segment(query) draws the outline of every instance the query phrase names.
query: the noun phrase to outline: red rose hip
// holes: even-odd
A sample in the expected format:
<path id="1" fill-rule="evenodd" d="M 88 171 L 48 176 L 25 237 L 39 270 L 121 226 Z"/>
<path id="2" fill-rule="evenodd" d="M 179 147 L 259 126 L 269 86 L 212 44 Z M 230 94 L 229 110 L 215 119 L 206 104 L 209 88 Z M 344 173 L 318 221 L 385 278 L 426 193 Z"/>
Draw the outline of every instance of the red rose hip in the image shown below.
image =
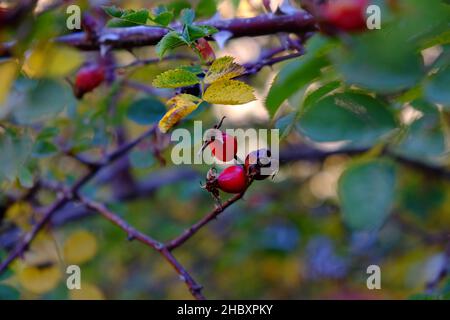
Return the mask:
<path id="1" fill-rule="evenodd" d="M 366 27 L 366 16 L 365 12 L 368 5 L 368 0 L 330 0 L 325 4 L 323 15 L 326 22 L 332 26 L 340 30 L 349 32 L 358 31 L 363 31 Z"/>
<path id="2" fill-rule="evenodd" d="M 221 172 L 217 178 L 218 188 L 225 192 L 230 193 L 240 193 L 244 191 L 247 186 L 247 179 L 244 168 L 239 165 L 234 165 L 225 169 Z"/>
<path id="3" fill-rule="evenodd" d="M 211 149 L 212 155 L 218 159 L 224 162 L 230 161 L 234 159 L 237 153 L 237 141 L 236 137 L 229 135 L 222 131 L 222 142 L 216 139 L 210 142 L 209 146 Z"/>
<path id="4" fill-rule="evenodd" d="M 92 65 L 81 68 L 77 73 L 74 86 L 74 93 L 77 98 L 82 98 L 84 94 L 93 90 L 97 87 L 104 81 L 105 77 L 105 71 L 103 67 L 98 65 Z"/>

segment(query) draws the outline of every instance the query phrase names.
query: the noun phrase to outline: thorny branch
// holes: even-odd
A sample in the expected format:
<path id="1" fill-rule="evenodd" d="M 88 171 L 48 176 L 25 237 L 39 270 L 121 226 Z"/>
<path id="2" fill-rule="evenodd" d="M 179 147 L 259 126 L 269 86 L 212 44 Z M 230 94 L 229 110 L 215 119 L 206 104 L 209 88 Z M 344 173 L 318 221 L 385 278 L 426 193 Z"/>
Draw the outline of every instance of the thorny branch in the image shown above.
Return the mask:
<path id="1" fill-rule="evenodd" d="M 0 265 L 0 274 L 9 266 L 9 264 L 17 258 L 23 255 L 23 254 L 28 248 L 30 244 L 37 235 L 45 226 L 56 212 L 72 200 L 74 195 L 78 194 L 82 187 L 92 180 L 96 175 L 100 169 L 110 164 L 119 158 L 125 155 L 145 138 L 150 135 L 156 130 L 156 126 L 153 126 L 143 134 L 134 140 L 118 148 L 113 152 L 106 156 L 104 160 L 94 165 L 89 165 L 89 171 L 74 184 L 69 190 L 59 193 L 56 201 L 45 210 L 40 221 L 35 224 L 29 233 L 25 234 L 23 238 Z"/>
<path id="2" fill-rule="evenodd" d="M 185 282 L 191 293 L 196 299 L 202 300 L 206 299 L 201 292 L 202 286 L 198 284 L 180 263 L 176 259 L 170 252 L 170 250 L 163 244 L 130 226 L 127 222 L 109 210 L 104 204 L 93 201 L 78 195 L 75 197 L 88 208 L 94 210 L 102 215 L 103 217 L 119 227 L 127 234 L 129 240 L 133 240 L 135 239 L 148 246 L 160 253 L 176 271 L 184 282 Z"/>
<path id="3" fill-rule="evenodd" d="M 294 13 L 286 15 L 276 15 L 270 14 L 262 15 L 251 18 L 239 18 L 226 20 L 212 19 L 197 24 L 202 25 L 208 25 L 216 28 L 220 31 L 225 31 L 230 32 L 233 38 L 248 36 L 258 36 L 283 32 L 290 32 L 299 34 L 315 30 L 315 19 L 308 13 L 303 11 L 299 11 Z M 142 46 L 155 45 L 168 31 L 160 27 L 137 26 L 135 27 L 103 29 L 98 39 L 88 39 L 84 32 L 75 33 L 57 38 L 56 42 L 65 44 L 76 47 L 83 50 L 98 50 L 101 45 L 108 45 L 115 49 L 124 49 Z"/>

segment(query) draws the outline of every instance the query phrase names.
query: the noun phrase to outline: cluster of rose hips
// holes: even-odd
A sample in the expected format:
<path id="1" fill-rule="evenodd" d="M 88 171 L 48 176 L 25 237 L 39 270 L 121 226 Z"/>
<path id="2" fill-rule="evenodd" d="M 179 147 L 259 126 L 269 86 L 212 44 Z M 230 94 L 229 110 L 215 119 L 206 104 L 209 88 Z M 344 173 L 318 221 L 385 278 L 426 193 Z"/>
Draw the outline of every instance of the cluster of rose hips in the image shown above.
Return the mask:
<path id="1" fill-rule="evenodd" d="M 222 131 L 218 131 L 225 117 L 213 128 L 215 133 L 204 141 L 201 151 L 202 153 L 208 146 L 213 156 L 220 161 L 227 162 L 234 160 L 241 163 L 231 165 L 223 170 L 222 172 L 218 173 L 215 167 L 211 168 L 208 172 L 206 178 L 206 183 L 202 187 L 212 194 L 215 199 L 220 203 L 219 190 L 227 193 L 236 194 L 244 192 L 249 185 L 254 180 L 263 180 L 274 174 L 274 172 L 267 173 L 262 174 L 262 169 L 271 167 L 271 152 L 267 149 L 261 149 L 250 152 L 246 157 L 243 163 L 237 156 L 237 138 Z"/>

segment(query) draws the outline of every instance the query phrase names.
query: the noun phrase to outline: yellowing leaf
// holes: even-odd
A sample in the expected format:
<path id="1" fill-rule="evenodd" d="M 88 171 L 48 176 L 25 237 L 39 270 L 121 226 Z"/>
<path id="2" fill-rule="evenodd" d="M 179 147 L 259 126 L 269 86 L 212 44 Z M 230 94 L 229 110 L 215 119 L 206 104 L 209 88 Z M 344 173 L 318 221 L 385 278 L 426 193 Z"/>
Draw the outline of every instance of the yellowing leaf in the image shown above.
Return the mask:
<path id="1" fill-rule="evenodd" d="M 13 60 L 9 60 L 0 64 L 0 105 L 4 103 L 5 102 L 13 82 L 17 74 L 18 70 L 18 66 L 17 62 Z"/>
<path id="2" fill-rule="evenodd" d="M 104 295 L 100 289 L 96 286 L 91 284 L 81 282 L 81 289 L 74 289 L 69 291 L 69 296 L 71 300 L 101 300 L 105 299 Z"/>
<path id="3" fill-rule="evenodd" d="M 39 46 L 27 57 L 22 70 L 29 76 L 33 78 L 36 77 L 61 77 L 67 75 L 76 69 L 82 64 L 84 59 L 82 54 L 77 50 L 64 46 L 59 46 L 49 44 L 51 45 Z"/>
<path id="4" fill-rule="evenodd" d="M 93 258 L 97 251 L 97 242 L 95 236 L 91 233 L 82 229 L 71 234 L 64 244 L 63 250 L 64 254 L 64 259 L 67 264 L 81 264 Z"/>
<path id="5" fill-rule="evenodd" d="M 256 99 L 253 92 L 253 88 L 245 83 L 240 81 L 232 80 L 221 80 L 213 83 L 206 91 L 203 96 L 204 100 L 210 103 L 218 104 L 233 105 L 245 104 Z"/>
<path id="6" fill-rule="evenodd" d="M 25 202 L 16 202 L 10 206 L 7 210 L 5 215 L 6 219 L 13 222 L 18 226 L 25 230 L 29 230 L 31 225 L 30 226 L 30 221 L 33 211 L 33 209 L 29 203 Z"/>
<path id="7" fill-rule="evenodd" d="M 209 84 L 217 81 L 224 80 L 232 79 L 245 73 L 245 68 L 242 66 L 234 62 L 234 58 L 229 56 L 225 56 L 216 60 L 213 62 L 204 79 L 205 83 Z"/>
<path id="8" fill-rule="evenodd" d="M 161 88 L 175 88 L 193 85 L 198 83 L 199 81 L 196 75 L 184 69 L 172 69 L 174 70 L 169 70 L 160 74 L 155 78 L 153 82 L 153 86 Z"/>
<path id="9" fill-rule="evenodd" d="M 166 132 L 182 119 L 191 113 L 197 108 L 201 101 L 199 98 L 192 95 L 186 94 L 181 94 L 174 97 L 167 101 L 167 105 L 172 108 L 162 117 L 159 123 L 159 127 L 160 131 L 164 133 Z"/>
<path id="10" fill-rule="evenodd" d="M 59 268 L 55 264 L 50 266 L 41 267 L 37 267 L 29 266 L 25 267 L 17 273 L 19 282 L 21 286 L 30 291 L 37 294 L 42 294 L 50 291 L 56 287 L 62 276 Z"/>

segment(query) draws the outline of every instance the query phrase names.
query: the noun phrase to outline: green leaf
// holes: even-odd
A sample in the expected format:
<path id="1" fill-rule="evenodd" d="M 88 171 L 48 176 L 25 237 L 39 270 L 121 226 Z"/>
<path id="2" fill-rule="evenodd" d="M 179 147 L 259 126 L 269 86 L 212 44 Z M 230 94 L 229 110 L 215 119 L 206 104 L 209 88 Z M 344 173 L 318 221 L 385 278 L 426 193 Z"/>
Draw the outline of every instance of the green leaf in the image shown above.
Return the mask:
<path id="1" fill-rule="evenodd" d="M 379 32 L 368 32 L 361 36 L 353 38 L 349 46 L 343 46 L 333 52 L 332 57 L 334 63 L 336 67 L 343 75 L 345 82 L 351 85 L 355 85 L 382 93 L 393 93 L 413 87 L 423 77 L 423 63 L 422 58 L 413 45 L 408 43 L 401 34 L 389 33 L 382 30 Z"/>
<path id="2" fill-rule="evenodd" d="M 20 292 L 16 289 L 10 286 L 4 285 L 0 285 L 0 300 L 18 300 L 20 296 Z"/>
<path id="3" fill-rule="evenodd" d="M 188 44 L 185 40 L 181 35 L 174 31 L 170 31 L 172 32 L 167 33 L 158 43 L 156 46 L 156 52 L 159 57 L 162 58 L 166 52 L 174 49 L 178 47 L 183 45 Z"/>
<path id="4" fill-rule="evenodd" d="M 296 112 L 292 112 L 278 119 L 275 123 L 275 128 L 279 130 L 280 130 L 281 134 L 280 139 L 284 139 L 293 129 L 295 126 L 297 113 Z"/>
<path id="5" fill-rule="evenodd" d="M 371 160 L 352 165 L 343 173 L 339 180 L 338 187 L 338 193 L 342 211 L 343 219 L 347 226 L 355 230 L 375 230 L 381 227 L 391 210 L 394 198 L 396 178 L 395 168 L 392 163 L 384 160 Z"/>
<path id="6" fill-rule="evenodd" d="M 106 13 L 112 17 L 119 18 L 124 14 L 124 10 L 115 6 L 104 6 L 102 7 Z"/>
<path id="7" fill-rule="evenodd" d="M 27 188 L 31 188 L 33 185 L 33 178 L 32 174 L 27 167 L 24 166 L 19 169 L 18 178 L 21 186 Z"/>
<path id="8" fill-rule="evenodd" d="M 198 75 L 204 72 L 201 66 L 199 65 L 189 65 L 185 66 L 180 66 L 179 69 L 182 69 L 190 72 L 196 75 Z"/>
<path id="9" fill-rule="evenodd" d="M 441 104 L 450 109 L 450 66 L 440 69 L 436 74 L 432 76 L 425 86 L 425 94 L 428 100 L 435 103 Z"/>
<path id="10" fill-rule="evenodd" d="M 398 146 L 395 147 L 395 152 L 414 159 L 425 160 L 442 155 L 446 150 L 445 137 L 441 122 L 441 117 L 439 111 L 436 106 L 423 101 L 415 101 L 411 104 L 417 109 L 423 113 L 423 116 L 411 123 L 407 129 L 405 136 Z"/>
<path id="11" fill-rule="evenodd" d="M 310 40 L 309 46 L 305 55 L 295 59 L 285 64 L 276 77 L 271 87 L 266 99 L 266 103 L 270 116 L 274 116 L 278 108 L 284 101 L 295 93 L 303 88 L 319 77 L 321 73 L 321 69 L 329 63 L 324 55 L 331 47 L 331 43 L 321 37 L 317 37 Z"/>
<path id="12" fill-rule="evenodd" d="M 371 144 L 380 137 L 394 129 L 396 126 L 396 121 L 392 112 L 381 102 L 370 96 L 358 93 L 348 92 L 346 93 L 340 93 L 324 97 L 314 104 L 310 105 L 303 110 L 298 123 L 302 133 L 313 140 L 319 142 L 326 142 L 348 140 L 355 144 L 367 146 Z"/>
<path id="13" fill-rule="evenodd" d="M 168 4 L 167 5 L 167 10 L 171 11 L 173 12 L 175 17 L 178 17 L 183 9 L 190 8 L 191 8 L 191 5 L 189 1 L 185 0 L 174 0 L 176 1 L 172 1 Z"/>
<path id="14" fill-rule="evenodd" d="M 150 124 L 155 123 L 160 120 L 162 116 L 166 113 L 167 109 L 163 103 L 157 99 L 152 97 L 148 97 L 136 101 L 131 104 L 127 111 L 128 118 L 137 123 L 141 125 L 146 125 Z"/>
<path id="15" fill-rule="evenodd" d="M 23 134 L 19 135 L 8 132 L 0 135 L 0 179 L 3 177 L 8 179 L 10 181 L 14 181 L 18 175 L 21 168 L 26 162 L 29 158 L 31 154 L 32 142 L 31 138 L 27 135 Z"/>
<path id="16" fill-rule="evenodd" d="M 137 26 L 140 25 L 126 20 L 117 18 L 113 18 L 107 22 L 106 26 L 110 28 L 121 28 Z"/>
<path id="17" fill-rule="evenodd" d="M 33 156 L 40 158 L 44 158 L 49 157 L 53 155 L 58 152 L 58 148 L 51 142 L 44 140 L 40 140 L 35 143 L 33 150 Z"/>
<path id="18" fill-rule="evenodd" d="M 210 26 L 206 26 L 188 25 L 185 29 L 185 33 L 187 33 L 187 35 L 185 35 L 185 38 L 192 42 L 196 40 L 213 34 L 219 31 L 215 28 Z"/>
<path id="19" fill-rule="evenodd" d="M 39 81 L 25 80 L 21 81 L 17 90 L 18 94 L 24 95 L 23 99 L 18 102 L 14 107 L 13 112 L 14 117 L 20 124 L 31 124 L 40 121 L 47 120 L 56 116 L 71 104 L 75 104 L 76 102 L 72 92 L 68 86 L 55 80 L 45 79 Z"/>
<path id="20" fill-rule="evenodd" d="M 174 17 L 173 13 L 169 11 L 167 11 L 159 14 L 151 20 L 158 24 L 164 26 L 168 26 L 172 21 Z"/>
<path id="21" fill-rule="evenodd" d="M 129 22 L 137 24 L 146 24 L 147 20 L 149 16 L 149 11 L 145 9 L 141 9 L 137 11 L 130 10 L 132 11 L 130 11 L 125 12 L 120 18 Z"/>
<path id="22" fill-rule="evenodd" d="M 149 17 L 149 11 L 145 9 L 141 9 L 136 11 L 134 10 L 126 10 L 118 9 L 114 7 L 105 7 L 105 11 L 114 18 L 107 22 L 107 27 L 124 27 L 141 25 L 145 25 Z"/>
<path id="23" fill-rule="evenodd" d="M 197 5 L 196 10 L 196 15 L 200 18 L 205 18 L 213 16 L 216 13 L 217 9 L 217 1 L 215 0 L 200 0 Z"/>
<path id="24" fill-rule="evenodd" d="M 194 22 L 195 16 L 195 11 L 189 8 L 190 9 L 183 9 L 180 14 L 180 22 L 185 25 L 190 25 Z"/>
<path id="25" fill-rule="evenodd" d="M 340 81 L 335 81 L 328 83 L 313 91 L 309 93 L 308 94 L 305 98 L 303 102 L 303 108 L 306 108 L 315 103 L 320 99 L 326 95 L 330 93 L 340 87 L 341 84 Z"/>
<path id="26" fill-rule="evenodd" d="M 188 86 L 193 85 L 199 83 L 199 80 L 196 75 L 184 69 L 172 69 L 174 70 L 169 70 L 158 75 L 154 80 L 152 84 L 154 87 L 163 88 L 175 88 Z"/>
<path id="27" fill-rule="evenodd" d="M 59 134 L 59 129 L 56 127 L 47 127 L 40 131 L 36 139 L 37 140 L 45 140 L 53 138 Z"/>

